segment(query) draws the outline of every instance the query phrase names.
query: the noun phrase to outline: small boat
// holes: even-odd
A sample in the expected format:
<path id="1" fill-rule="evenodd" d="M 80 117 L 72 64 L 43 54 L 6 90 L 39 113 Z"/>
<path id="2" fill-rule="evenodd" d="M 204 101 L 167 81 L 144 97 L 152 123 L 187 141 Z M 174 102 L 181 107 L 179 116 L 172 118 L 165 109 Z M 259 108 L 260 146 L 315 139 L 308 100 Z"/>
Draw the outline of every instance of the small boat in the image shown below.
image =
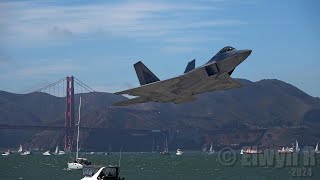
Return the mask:
<path id="1" fill-rule="evenodd" d="M 241 149 L 240 154 L 259 154 L 263 152 L 256 149 L 253 149 L 249 148 L 247 149 Z"/>
<path id="2" fill-rule="evenodd" d="M 204 152 L 208 151 L 207 150 L 207 147 L 205 146 L 204 146 L 201 151 Z"/>
<path id="3" fill-rule="evenodd" d="M 81 98 L 80 96 L 79 111 L 79 117 L 77 127 L 77 137 L 76 144 L 77 142 L 76 153 L 76 157 L 74 161 L 72 162 L 68 162 L 67 165 L 69 170 L 78 170 L 83 168 L 85 164 L 86 165 L 91 165 L 91 162 L 89 161 L 85 158 L 80 158 L 79 155 L 79 144 L 80 128 L 80 119 L 81 115 L 80 117 L 81 103 Z"/>
<path id="4" fill-rule="evenodd" d="M 31 155 L 31 151 L 27 151 L 29 150 L 22 152 L 21 154 L 22 156 Z"/>
<path id="5" fill-rule="evenodd" d="M 49 150 L 43 153 L 42 154 L 46 156 L 50 156 L 51 154 Z"/>
<path id="6" fill-rule="evenodd" d="M 66 154 L 65 151 L 61 150 L 60 149 L 58 155 L 65 155 Z"/>
<path id="7" fill-rule="evenodd" d="M 83 175 L 86 176 L 81 179 L 82 180 L 125 180 L 125 178 L 123 178 L 119 177 L 120 169 L 120 167 L 118 166 L 109 166 L 105 167 L 97 166 L 89 165 L 91 166 L 85 166 L 83 169 Z"/>
<path id="8" fill-rule="evenodd" d="M 242 148 L 240 151 L 241 156 L 242 155 L 244 154 L 244 150 Z"/>
<path id="9" fill-rule="evenodd" d="M 169 151 L 165 151 L 167 150 L 160 152 L 161 155 L 170 155 Z"/>
<path id="10" fill-rule="evenodd" d="M 212 142 L 211 141 L 211 145 L 208 153 L 210 155 L 214 153 Z"/>
<path id="11" fill-rule="evenodd" d="M 9 149 L 8 151 L 1 154 L 3 156 L 8 156 L 12 153 L 11 152 Z"/>
<path id="12" fill-rule="evenodd" d="M 177 155 L 182 155 L 183 153 L 184 152 L 180 149 L 177 149 L 176 154 Z"/>
<path id="13" fill-rule="evenodd" d="M 85 158 L 79 158 L 79 157 L 73 162 L 68 162 L 68 169 L 71 170 L 76 170 L 81 169 L 85 166 L 88 165 L 92 165 L 90 164 L 92 163 Z"/>
<path id="14" fill-rule="evenodd" d="M 290 148 L 286 147 L 287 148 L 282 147 L 282 149 L 278 150 L 278 153 L 293 153 L 294 152 L 294 148 Z"/>
<path id="15" fill-rule="evenodd" d="M 20 145 L 18 151 L 16 152 L 21 153 L 22 153 L 23 149 L 22 150 L 22 145 Z"/>

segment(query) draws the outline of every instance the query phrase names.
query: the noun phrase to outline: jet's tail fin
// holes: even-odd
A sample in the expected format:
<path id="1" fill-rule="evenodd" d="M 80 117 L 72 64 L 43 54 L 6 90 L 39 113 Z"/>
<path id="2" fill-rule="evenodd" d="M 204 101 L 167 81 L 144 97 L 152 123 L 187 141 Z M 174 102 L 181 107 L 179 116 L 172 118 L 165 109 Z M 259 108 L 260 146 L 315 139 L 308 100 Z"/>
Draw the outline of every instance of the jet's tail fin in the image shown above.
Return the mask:
<path id="1" fill-rule="evenodd" d="M 143 85 L 155 82 L 160 81 L 158 77 L 153 74 L 140 60 L 139 62 L 135 63 L 134 66 L 136 73 L 140 83 L 140 85 Z"/>
<path id="2" fill-rule="evenodd" d="M 189 62 L 184 72 L 185 73 L 186 73 L 194 69 L 195 69 L 195 59 L 193 59 L 193 60 Z"/>

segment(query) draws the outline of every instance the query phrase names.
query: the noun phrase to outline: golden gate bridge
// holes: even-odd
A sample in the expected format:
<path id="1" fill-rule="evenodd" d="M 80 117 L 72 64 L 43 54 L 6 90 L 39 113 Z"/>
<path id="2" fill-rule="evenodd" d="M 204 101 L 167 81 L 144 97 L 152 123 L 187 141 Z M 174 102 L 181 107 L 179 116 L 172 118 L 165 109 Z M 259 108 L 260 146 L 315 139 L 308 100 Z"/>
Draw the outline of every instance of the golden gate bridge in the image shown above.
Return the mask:
<path id="1" fill-rule="evenodd" d="M 73 146 L 75 130 L 77 125 L 75 121 L 75 94 L 94 93 L 95 91 L 89 86 L 73 76 L 69 76 L 61 79 L 38 89 L 32 92 L 33 93 L 39 92 L 49 94 L 58 97 L 65 97 L 65 105 L 64 122 L 64 126 L 24 125 L 16 125 L 0 124 L 0 129 L 33 130 L 47 130 L 64 131 L 64 151 L 71 151 Z M 158 133 L 162 134 L 166 136 L 170 133 L 170 128 L 165 129 L 161 128 L 157 129 L 124 129 L 87 127 L 83 127 L 79 126 L 81 131 L 88 131 L 103 130 L 110 133 L 110 134 L 115 133 L 150 134 Z M 248 129 L 238 130 L 230 129 L 228 130 L 224 129 L 220 129 L 210 130 L 202 132 L 203 133 L 214 135 L 228 132 L 229 134 L 238 133 L 248 133 L 252 132 L 257 133 L 264 133 L 266 129 Z M 179 128 L 180 132 L 186 131 L 190 131 L 192 128 Z"/>
<path id="2" fill-rule="evenodd" d="M 75 121 L 75 94 L 91 93 L 96 92 L 92 88 L 75 77 L 71 76 L 69 77 L 65 77 L 31 92 L 32 93 L 44 93 L 49 94 L 53 96 L 60 97 L 65 97 L 64 126 L 37 125 L 16 125 L 0 124 L 0 129 L 5 129 L 28 130 L 47 130 L 64 131 L 64 151 L 71 151 L 73 146 L 75 130 L 77 125 Z M 81 131 L 89 131 L 102 130 L 106 131 L 110 133 L 127 133 L 129 132 L 133 134 L 139 134 L 160 133 L 167 132 L 164 130 L 157 130 L 135 129 L 122 129 L 106 128 L 84 127 L 79 126 Z"/>

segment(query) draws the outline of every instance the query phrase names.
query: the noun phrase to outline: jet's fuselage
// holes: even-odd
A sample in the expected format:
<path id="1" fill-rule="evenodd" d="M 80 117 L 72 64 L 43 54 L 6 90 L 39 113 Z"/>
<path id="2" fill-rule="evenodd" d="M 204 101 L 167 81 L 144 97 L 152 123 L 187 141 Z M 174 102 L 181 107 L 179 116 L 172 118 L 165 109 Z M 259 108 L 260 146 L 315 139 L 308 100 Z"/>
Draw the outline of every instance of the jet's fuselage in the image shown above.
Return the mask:
<path id="1" fill-rule="evenodd" d="M 187 66 L 184 74 L 176 77 L 161 81 L 141 62 L 134 64 L 135 69 L 141 85 L 140 87 L 127 90 L 116 93 L 117 94 L 128 94 L 134 96 L 139 96 L 138 98 L 132 99 L 118 103 L 118 105 L 126 105 L 152 101 L 155 102 L 172 102 L 178 104 L 193 101 L 198 98 L 194 95 L 217 90 L 223 90 L 241 87 L 241 84 L 232 78 L 230 76 L 237 66 L 241 63 L 251 54 L 252 50 L 238 50 L 230 46 L 226 46 L 221 50 L 205 64 L 195 69 L 195 60 L 190 61 Z"/>
<path id="2" fill-rule="evenodd" d="M 229 73 L 229 76 L 235 68 L 241 63 L 251 54 L 252 50 L 247 49 L 245 50 L 238 50 L 231 47 L 226 47 L 221 50 L 205 64 L 181 76 L 187 75 L 188 77 L 189 75 L 194 76 L 191 74 L 198 74 L 197 70 L 198 71 L 206 71 L 208 76 L 216 75 L 224 73 Z M 224 51 L 224 49 L 228 50 L 230 51 Z"/>

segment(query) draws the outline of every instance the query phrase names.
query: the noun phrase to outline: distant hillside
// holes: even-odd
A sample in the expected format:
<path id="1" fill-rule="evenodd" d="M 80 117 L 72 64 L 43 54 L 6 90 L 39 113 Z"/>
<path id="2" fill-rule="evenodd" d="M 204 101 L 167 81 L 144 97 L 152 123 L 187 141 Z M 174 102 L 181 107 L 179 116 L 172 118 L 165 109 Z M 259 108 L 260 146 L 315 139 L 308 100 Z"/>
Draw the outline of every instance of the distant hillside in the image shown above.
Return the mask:
<path id="1" fill-rule="evenodd" d="M 222 146 L 229 143 L 236 144 L 245 144 L 271 146 L 289 145 L 297 138 L 301 144 L 311 145 L 320 139 L 320 134 L 318 130 L 320 126 L 320 99 L 312 97 L 295 87 L 279 80 L 263 80 L 256 82 L 238 79 L 244 87 L 237 89 L 222 91 L 217 91 L 200 95 L 197 101 L 185 104 L 177 105 L 170 103 L 148 103 L 124 107 L 115 107 L 111 104 L 127 98 L 109 93 L 98 93 L 82 94 L 83 103 L 82 120 L 81 126 L 92 127 L 109 127 L 121 129 L 171 129 L 174 135 L 170 138 L 170 147 L 184 147 L 190 149 L 200 149 L 210 138 L 215 141 L 216 146 Z M 21 95 L 0 91 L 0 124 L 63 125 L 64 121 L 65 99 L 41 93 L 36 93 Z M 152 137 L 137 136 L 131 135 L 122 136 L 115 134 L 111 136 L 101 132 L 82 133 L 83 139 L 83 148 L 93 150 L 104 150 L 108 144 L 112 143 L 116 147 L 126 144 L 127 150 L 137 151 L 150 150 Z M 17 133 L 24 133 L 30 135 L 23 138 L 14 137 L 14 142 L 8 140 L 12 134 L 13 130 L 0 130 L 0 147 L 15 146 L 20 143 L 33 147 L 53 148 L 58 142 L 62 145 L 63 134 L 52 131 L 33 132 L 17 131 Z M 235 135 L 221 135 L 213 137 L 208 134 L 200 134 L 202 132 L 218 129 L 233 129 L 238 130 L 248 128 L 268 128 L 264 134 L 256 135 L 240 133 Z M 190 132 L 181 133 L 178 129 L 191 129 Z M 78 105 L 78 95 L 76 95 L 75 104 Z M 161 139 L 158 144 L 162 145 Z M 95 143 L 99 141 L 104 143 Z"/>

